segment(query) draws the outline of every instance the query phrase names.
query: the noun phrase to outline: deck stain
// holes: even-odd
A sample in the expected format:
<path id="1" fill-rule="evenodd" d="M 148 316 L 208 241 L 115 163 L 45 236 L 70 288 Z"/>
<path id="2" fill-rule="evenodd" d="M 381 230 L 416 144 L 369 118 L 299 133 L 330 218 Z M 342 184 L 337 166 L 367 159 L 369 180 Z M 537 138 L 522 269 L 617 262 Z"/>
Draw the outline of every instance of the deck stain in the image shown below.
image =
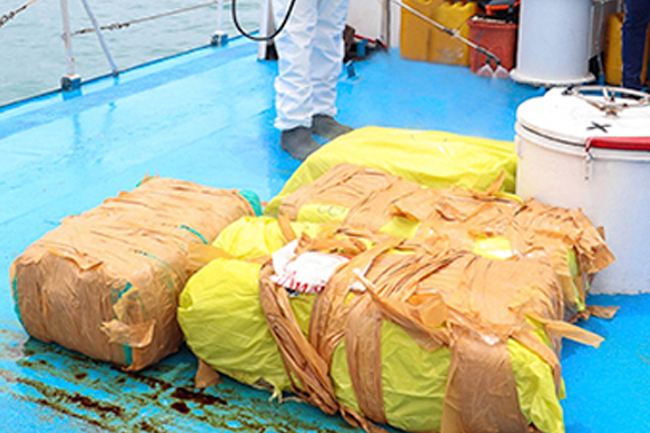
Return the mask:
<path id="1" fill-rule="evenodd" d="M 84 396 L 78 394 L 70 395 L 66 394 L 62 394 L 63 398 L 72 403 L 76 404 L 85 408 L 91 410 L 106 414 L 107 413 L 111 413 L 119 417 L 123 415 L 124 410 L 120 407 L 96 401 Z"/>
<path id="2" fill-rule="evenodd" d="M 181 413 L 186 414 L 190 412 L 190 410 L 186 404 L 182 402 L 176 402 L 172 404 L 171 403 L 171 407 L 177 411 Z"/>
<path id="3" fill-rule="evenodd" d="M 120 374 L 125 375 L 134 380 L 144 384 L 152 388 L 157 389 L 161 391 L 166 391 L 173 387 L 170 383 L 163 380 L 148 376 L 136 373 L 130 372 L 126 372 L 122 371 L 120 367 L 115 366 L 111 366 L 111 369 L 119 372 Z"/>
<path id="4" fill-rule="evenodd" d="M 146 421 L 143 420 L 139 422 L 137 427 L 138 427 L 140 431 L 148 433 L 157 433 L 160 431 L 154 427 Z"/>
<path id="5" fill-rule="evenodd" d="M 223 405 L 228 405 L 227 401 L 221 398 L 211 395 L 192 391 L 185 388 L 179 387 L 172 393 L 172 397 L 181 399 L 186 400 L 190 400 L 203 405 L 213 405 L 216 403 Z"/>

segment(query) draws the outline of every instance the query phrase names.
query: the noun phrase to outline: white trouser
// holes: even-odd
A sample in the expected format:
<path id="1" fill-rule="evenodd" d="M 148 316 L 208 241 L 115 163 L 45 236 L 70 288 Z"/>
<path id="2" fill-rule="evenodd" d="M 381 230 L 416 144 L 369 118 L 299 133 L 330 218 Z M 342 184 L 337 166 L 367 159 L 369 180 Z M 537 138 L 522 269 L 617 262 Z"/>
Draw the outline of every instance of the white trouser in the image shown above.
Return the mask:
<path id="1" fill-rule="evenodd" d="M 300 126 L 310 127 L 313 115 L 317 114 L 336 115 L 336 83 L 341 72 L 344 53 L 343 31 L 347 14 L 348 0 L 297 0 L 285 29 L 275 39 L 275 44 L 279 57 L 278 64 L 279 74 L 275 81 L 277 117 L 275 123 L 276 129 L 285 130 Z M 279 26 L 286 13 L 290 0 L 273 0 L 273 8 L 276 27 Z"/>

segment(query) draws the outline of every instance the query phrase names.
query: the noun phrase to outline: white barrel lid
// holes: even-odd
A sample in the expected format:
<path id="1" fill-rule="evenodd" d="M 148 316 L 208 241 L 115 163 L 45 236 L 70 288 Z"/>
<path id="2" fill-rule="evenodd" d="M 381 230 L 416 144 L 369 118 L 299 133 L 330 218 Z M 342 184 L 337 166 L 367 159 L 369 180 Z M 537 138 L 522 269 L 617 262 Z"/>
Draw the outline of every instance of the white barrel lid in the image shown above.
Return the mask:
<path id="1" fill-rule="evenodd" d="M 596 137 L 608 138 L 623 137 L 650 137 L 650 94 L 644 101 L 625 97 L 621 98 L 616 97 L 611 105 L 617 110 L 621 109 L 614 115 L 600 109 L 590 103 L 603 103 L 607 100 L 602 96 L 593 95 L 589 92 L 578 94 L 573 94 L 566 88 L 555 88 L 550 90 L 543 96 L 530 99 L 521 104 L 517 110 L 517 121 L 519 125 L 530 131 L 550 139 L 577 145 L 585 145 L 589 139 Z M 596 89 L 601 86 L 580 86 L 584 88 Z M 580 89 L 576 88 L 574 92 Z M 645 95 L 639 92 L 635 93 Z"/>

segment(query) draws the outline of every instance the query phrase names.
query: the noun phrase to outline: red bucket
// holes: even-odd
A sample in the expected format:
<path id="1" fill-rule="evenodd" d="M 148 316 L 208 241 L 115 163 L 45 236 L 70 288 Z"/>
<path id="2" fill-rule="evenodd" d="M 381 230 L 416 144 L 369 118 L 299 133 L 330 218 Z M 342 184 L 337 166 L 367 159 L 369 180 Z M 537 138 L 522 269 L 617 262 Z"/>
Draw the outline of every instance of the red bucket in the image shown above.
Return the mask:
<path id="1" fill-rule="evenodd" d="M 514 67 L 517 33 L 517 24 L 504 22 L 488 18 L 478 17 L 474 17 L 467 22 L 470 28 L 470 40 L 495 55 L 501 61 L 501 65 L 509 71 Z M 471 48 L 470 57 L 470 69 L 474 74 L 480 68 L 486 64 L 487 57 Z"/>

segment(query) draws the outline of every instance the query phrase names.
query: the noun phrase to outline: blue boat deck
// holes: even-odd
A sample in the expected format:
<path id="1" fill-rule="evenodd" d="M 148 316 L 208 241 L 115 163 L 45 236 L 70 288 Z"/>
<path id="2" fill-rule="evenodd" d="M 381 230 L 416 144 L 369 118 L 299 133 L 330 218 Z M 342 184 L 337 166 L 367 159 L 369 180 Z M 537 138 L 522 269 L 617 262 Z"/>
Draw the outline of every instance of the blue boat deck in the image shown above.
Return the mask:
<path id="1" fill-rule="evenodd" d="M 31 243 L 56 226 L 63 217 L 97 206 L 107 197 L 132 188 L 147 174 L 178 178 L 222 188 L 244 188 L 256 191 L 264 201 L 272 198 L 299 164 L 279 148 L 279 132 L 274 129 L 273 84 L 277 64 L 255 60 L 257 45 L 237 39 L 224 48 L 208 47 L 85 84 L 80 91 L 50 94 L 0 109 L 0 275 L 6 275 L 0 293 L 0 431 L 79 432 L 111 431 L 178 432 L 328 432 L 353 430 L 341 418 L 326 416 L 307 404 L 269 402 L 269 394 L 229 381 L 198 394 L 192 387 L 196 361 L 186 350 L 140 373 L 127 374 L 114 367 L 27 337 L 14 312 L 8 277 L 10 262 Z M 503 140 L 513 140 L 516 107 L 523 101 L 544 91 L 505 80 L 491 80 L 475 76 L 466 68 L 404 61 L 396 52 L 379 52 L 356 64 L 357 77 L 343 77 L 339 86 L 339 120 L 356 128 L 371 125 L 443 131 Z M 607 338 L 598 350 L 566 342 L 562 361 L 568 396 L 563 402 L 568 433 L 650 432 L 650 296 L 635 297 L 609 296 L 590 297 L 589 303 L 622 306 L 614 321 L 592 319 L 583 326 Z"/>

